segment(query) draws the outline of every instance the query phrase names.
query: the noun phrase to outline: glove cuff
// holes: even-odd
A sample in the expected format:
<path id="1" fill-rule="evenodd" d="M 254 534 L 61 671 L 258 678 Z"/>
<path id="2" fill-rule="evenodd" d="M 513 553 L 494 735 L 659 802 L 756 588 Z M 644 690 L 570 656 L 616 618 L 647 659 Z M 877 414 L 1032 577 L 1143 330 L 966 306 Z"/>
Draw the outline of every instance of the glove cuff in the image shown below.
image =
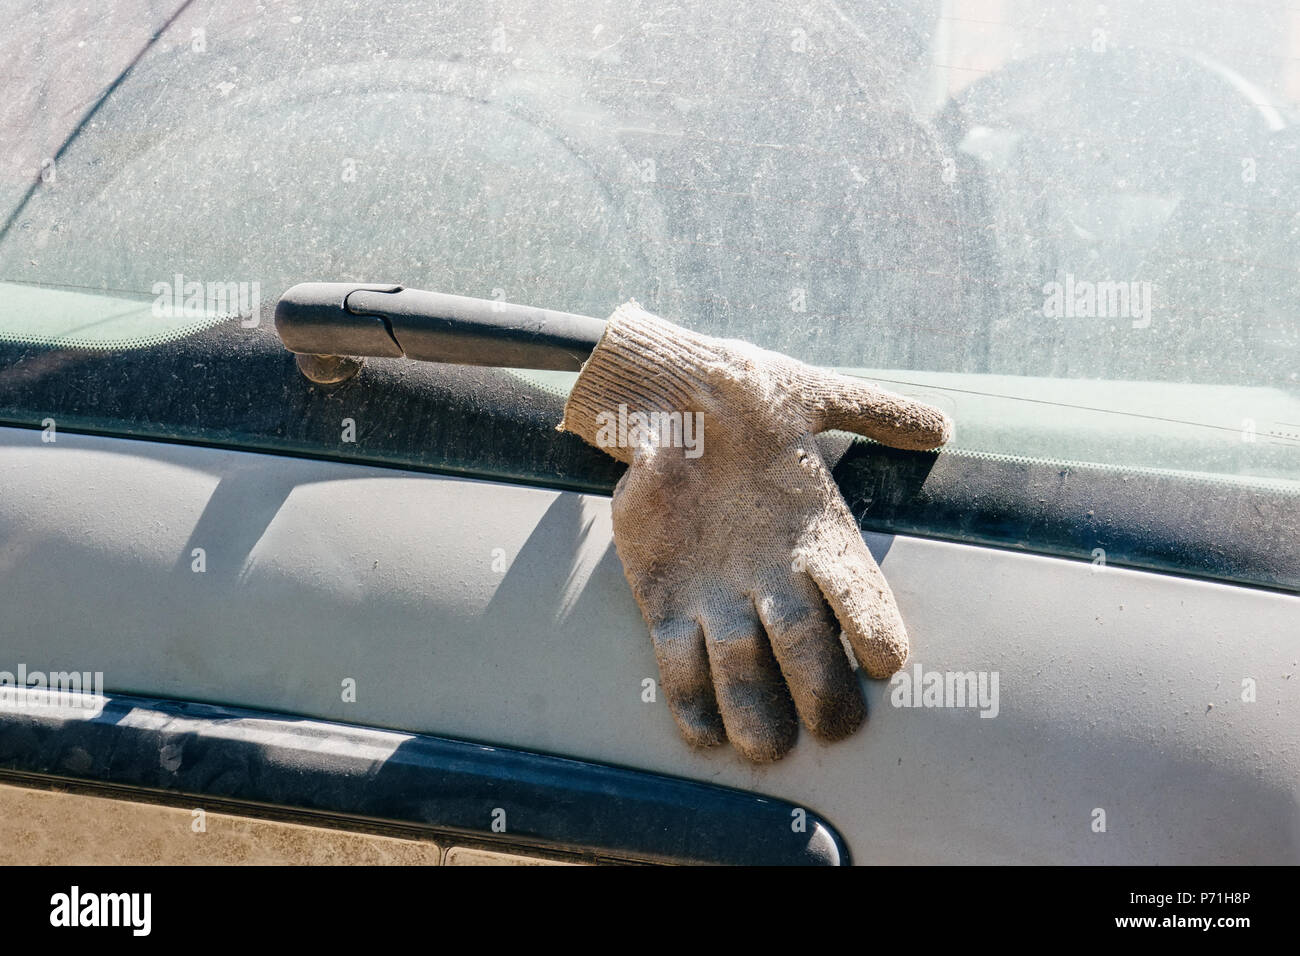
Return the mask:
<path id="1" fill-rule="evenodd" d="M 571 432 L 619 460 L 630 463 L 634 449 L 599 439 L 603 427 L 607 438 L 610 433 L 606 423 L 636 412 L 695 412 L 702 384 L 700 373 L 715 355 L 712 339 L 651 314 L 633 300 L 621 305 L 608 320 L 604 333 L 582 369 L 567 400 L 559 430 Z"/>

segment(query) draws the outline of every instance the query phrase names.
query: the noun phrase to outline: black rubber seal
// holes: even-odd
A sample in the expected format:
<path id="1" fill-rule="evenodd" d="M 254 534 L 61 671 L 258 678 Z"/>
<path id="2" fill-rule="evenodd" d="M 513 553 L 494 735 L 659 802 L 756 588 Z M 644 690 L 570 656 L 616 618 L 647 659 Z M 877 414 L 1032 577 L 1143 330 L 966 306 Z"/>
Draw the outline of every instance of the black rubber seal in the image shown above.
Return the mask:
<path id="1" fill-rule="evenodd" d="M 149 348 L 114 352 L 58 349 L 0 341 L 0 423 L 37 429 L 48 416 L 61 430 L 206 445 L 510 481 L 601 494 L 610 494 L 624 467 L 573 435 L 556 431 L 564 399 L 501 369 L 375 358 L 354 378 L 336 387 L 314 385 L 302 376 L 268 321 L 248 330 L 233 320 L 188 337 Z M 1107 565 L 1132 567 L 1300 593 L 1300 496 L 1275 487 L 1164 472 L 967 454 L 903 452 L 831 434 L 818 440 L 851 509 L 864 529 L 937 538 L 1094 562 L 1099 548 Z M 340 442 L 343 418 L 356 422 L 356 443 Z"/>

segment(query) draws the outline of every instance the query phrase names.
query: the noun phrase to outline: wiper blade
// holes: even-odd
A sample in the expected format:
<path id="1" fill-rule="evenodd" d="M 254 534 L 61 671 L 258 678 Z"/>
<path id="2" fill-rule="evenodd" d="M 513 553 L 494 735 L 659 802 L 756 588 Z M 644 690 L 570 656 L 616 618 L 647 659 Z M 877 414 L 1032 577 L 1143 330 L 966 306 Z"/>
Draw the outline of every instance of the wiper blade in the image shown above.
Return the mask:
<path id="1" fill-rule="evenodd" d="M 601 337 L 605 323 L 601 319 L 529 306 L 406 288 L 400 285 L 341 283 L 300 283 L 283 293 L 275 309 L 275 327 L 285 347 L 298 354 L 302 370 L 315 381 L 341 381 L 359 366 L 353 359 L 364 356 L 410 359 L 442 363 L 513 368 L 578 371 Z"/>

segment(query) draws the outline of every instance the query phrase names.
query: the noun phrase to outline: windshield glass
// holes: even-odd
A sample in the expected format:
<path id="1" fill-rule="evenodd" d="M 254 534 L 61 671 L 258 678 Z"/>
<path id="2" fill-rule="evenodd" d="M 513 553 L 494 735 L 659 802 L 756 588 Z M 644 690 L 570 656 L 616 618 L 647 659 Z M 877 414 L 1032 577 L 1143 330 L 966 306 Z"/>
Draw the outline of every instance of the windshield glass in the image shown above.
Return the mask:
<path id="1" fill-rule="evenodd" d="M 5 127 L 23 126 L 4 158 L 0 339 L 84 348 L 146 348 L 242 315 L 229 334 L 254 326 L 287 286 L 306 280 L 386 282 L 602 316 L 629 296 L 677 321 L 863 375 L 945 407 L 959 426 L 951 454 L 1010 455 L 1184 471 L 1284 483 L 1300 480 L 1300 142 L 1300 7 L 1233 0 L 1143 0 L 1107 5 L 1059 0 L 857 0 L 853 2 L 390 2 L 106 4 L 109 11 L 30 0 L 8 16 Z M 563 391 L 565 375 L 528 378 Z"/>

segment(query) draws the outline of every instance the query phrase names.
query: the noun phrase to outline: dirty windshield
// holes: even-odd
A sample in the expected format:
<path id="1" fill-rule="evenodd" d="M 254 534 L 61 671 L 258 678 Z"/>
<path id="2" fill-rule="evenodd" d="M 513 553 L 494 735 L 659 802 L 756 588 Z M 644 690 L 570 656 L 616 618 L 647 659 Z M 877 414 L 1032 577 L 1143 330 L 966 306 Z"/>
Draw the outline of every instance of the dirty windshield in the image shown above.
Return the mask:
<path id="1" fill-rule="evenodd" d="M 998 454 L 1190 471 L 1287 483 L 1300 479 L 1300 167 L 1300 7 L 1219 0 L 1140 0 L 1110 4 L 1040 0 L 587 2 L 191 3 L 48 9 L 45 3 L 12 4 L 3 50 L 15 80 L 3 119 L 25 132 L 2 156 L 0 274 L 6 295 L 0 338 L 88 348 L 146 348 L 240 313 L 250 322 L 289 285 L 309 279 L 379 281 L 603 316 L 628 297 L 698 330 L 739 337 L 869 378 L 943 406 L 959 424 L 953 453 Z M 535 383 L 563 391 L 563 375 Z"/>

